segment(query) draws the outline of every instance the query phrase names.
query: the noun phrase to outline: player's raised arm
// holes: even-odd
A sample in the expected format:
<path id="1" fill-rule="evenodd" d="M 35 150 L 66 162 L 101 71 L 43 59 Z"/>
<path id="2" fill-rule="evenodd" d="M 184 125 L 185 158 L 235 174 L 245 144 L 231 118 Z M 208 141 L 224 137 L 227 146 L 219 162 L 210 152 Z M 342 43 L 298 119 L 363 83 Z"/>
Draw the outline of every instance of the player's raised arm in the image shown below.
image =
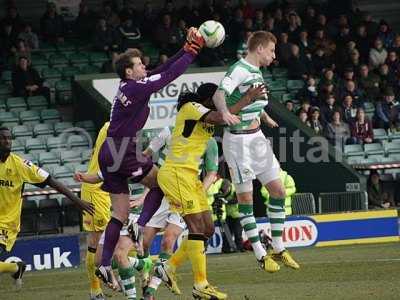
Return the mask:
<path id="1" fill-rule="evenodd" d="M 74 175 L 74 180 L 77 182 L 93 184 L 95 184 L 99 183 L 103 181 L 102 177 L 99 174 L 95 173 L 92 174 L 90 173 L 76 172 Z"/>

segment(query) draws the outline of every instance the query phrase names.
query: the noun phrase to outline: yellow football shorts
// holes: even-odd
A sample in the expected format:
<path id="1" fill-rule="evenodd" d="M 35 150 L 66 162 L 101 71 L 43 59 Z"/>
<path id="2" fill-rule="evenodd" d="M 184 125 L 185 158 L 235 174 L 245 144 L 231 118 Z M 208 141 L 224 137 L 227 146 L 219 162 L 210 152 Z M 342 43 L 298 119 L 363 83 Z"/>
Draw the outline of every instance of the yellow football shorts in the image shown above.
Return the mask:
<path id="1" fill-rule="evenodd" d="M 15 231 L 2 228 L 0 228 L 0 244 L 4 245 L 6 249 L 7 252 L 10 252 L 14 245 L 17 238 L 18 232 Z"/>
<path id="2" fill-rule="evenodd" d="M 101 191 L 92 191 L 84 189 L 81 192 L 81 198 L 86 201 L 93 204 L 95 212 L 91 215 L 85 212 L 83 214 L 83 230 L 90 232 L 99 232 L 104 231 L 109 221 L 111 216 L 111 212 L 110 210 L 111 206 L 111 202 L 109 194 L 105 192 Z"/>
<path id="3" fill-rule="evenodd" d="M 209 207 L 205 191 L 201 182 L 198 177 L 198 172 L 194 170 L 182 168 L 168 167 L 162 166 L 159 171 L 157 179 L 158 183 L 170 205 L 171 210 L 178 213 L 182 216 L 189 214 L 201 213 L 209 210 Z"/>

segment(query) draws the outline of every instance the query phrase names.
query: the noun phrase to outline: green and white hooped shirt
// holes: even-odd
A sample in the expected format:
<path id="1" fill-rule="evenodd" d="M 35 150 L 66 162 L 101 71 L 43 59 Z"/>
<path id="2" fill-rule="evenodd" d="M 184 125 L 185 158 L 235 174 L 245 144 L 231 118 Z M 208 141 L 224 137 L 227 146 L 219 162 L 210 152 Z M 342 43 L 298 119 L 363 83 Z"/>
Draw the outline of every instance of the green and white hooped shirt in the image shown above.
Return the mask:
<path id="1" fill-rule="evenodd" d="M 219 89 L 224 91 L 226 95 L 226 102 L 228 107 L 229 107 L 237 103 L 250 87 L 256 87 L 260 85 L 265 85 L 262 73 L 259 68 L 249 63 L 244 59 L 242 58 L 230 67 L 228 71 L 219 86 Z M 268 97 L 266 93 L 261 98 L 257 99 L 252 103 L 243 108 L 239 113 L 240 123 L 236 125 L 229 126 L 228 128 L 232 130 L 242 130 L 247 128 L 254 120 L 259 119 L 263 110 L 268 104 Z"/>

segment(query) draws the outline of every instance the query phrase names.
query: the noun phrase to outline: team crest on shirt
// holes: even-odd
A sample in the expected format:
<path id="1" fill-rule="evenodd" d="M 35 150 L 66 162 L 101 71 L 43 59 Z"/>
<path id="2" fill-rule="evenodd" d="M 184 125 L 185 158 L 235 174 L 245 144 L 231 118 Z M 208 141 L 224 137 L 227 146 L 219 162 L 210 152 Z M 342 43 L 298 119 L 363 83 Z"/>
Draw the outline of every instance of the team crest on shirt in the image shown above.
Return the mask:
<path id="1" fill-rule="evenodd" d="M 33 163 L 32 162 L 28 160 L 24 160 L 23 163 L 28 167 L 32 167 L 33 165 Z"/>
<path id="2" fill-rule="evenodd" d="M 6 175 L 9 176 L 12 174 L 12 169 L 8 168 L 6 170 Z"/>

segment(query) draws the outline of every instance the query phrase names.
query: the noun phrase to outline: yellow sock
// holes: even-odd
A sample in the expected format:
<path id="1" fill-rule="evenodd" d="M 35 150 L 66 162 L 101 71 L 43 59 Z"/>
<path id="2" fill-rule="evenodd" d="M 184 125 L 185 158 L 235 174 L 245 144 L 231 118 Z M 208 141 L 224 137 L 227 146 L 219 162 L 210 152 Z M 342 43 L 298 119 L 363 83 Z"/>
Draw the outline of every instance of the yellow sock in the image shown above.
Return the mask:
<path id="1" fill-rule="evenodd" d="M 168 265 L 172 266 L 175 269 L 182 265 L 188 258 L 187 248 L 188 242 L 187 237 L 185 237 L 182 241 L 179 247 L 175 252 L 170 258 L 168 261 Z"/>
<path id="2" fill-rule="evenodd" d="M 88 247 L 86 255 L 86 268 L 88 277 L 90 284 L 91 294 L 93 295 L 97 295 L 101 293 L 102 293 L 102 291 L 99 278 L 95 275 L 95 268 L 96 270 L 95 263 L 95 256 L 96 250 L 97 249 Z"/>
<path id="3" fill-rule="evenodd" d="M 204 243 L 204 235 L 198 234 L 189 234 L 187 245 L 187 253 L 192 265 L 192 269 L 194 277 L 194 285 L 197 287 L 203 287 L 208 285 L 206 270 L 206 259 Z"/>
<path id="4" fill-rule="evenodd" d="M 16 273 L 18 270 L 18 265 L 16 263 L 12 263 L 0 262 L 0 273 Z"/>

